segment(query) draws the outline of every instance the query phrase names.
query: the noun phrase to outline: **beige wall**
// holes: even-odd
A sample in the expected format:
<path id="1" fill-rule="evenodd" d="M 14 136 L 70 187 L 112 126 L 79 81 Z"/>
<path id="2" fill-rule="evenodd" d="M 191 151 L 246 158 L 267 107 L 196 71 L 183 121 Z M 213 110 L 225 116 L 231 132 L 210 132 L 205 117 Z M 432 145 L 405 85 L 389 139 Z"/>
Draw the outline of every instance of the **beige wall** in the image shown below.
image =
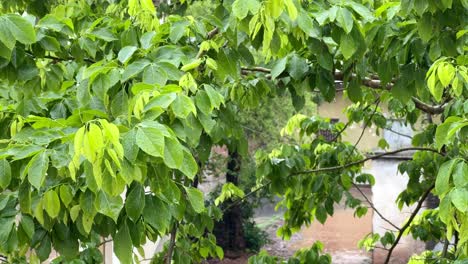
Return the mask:
<path id="1" fill-rule="evenodd" d="M 348 120 L 344 111 L 346 107 L 353 103 L 343 96 L 343 92 L 338 92 L 336 98 L 331 103 L 325 102 L 317 107 L 318 111 L 318 115 L 321 117 L 334 118 L 338 118 L 340 122 L 347 123 Z M 376 135 L 375 130 L 373 127 L 366 128 L 363 136 L 357 147 L 360 151 L 373 151 L 378 149 L 378 142 L 380 137 Z M 343 135 L 343 141 L 348 141 L 354 144 L 359 138 L 361 134 L 364 127 L 363 124 L 353 124 L 347 129 Z"/>

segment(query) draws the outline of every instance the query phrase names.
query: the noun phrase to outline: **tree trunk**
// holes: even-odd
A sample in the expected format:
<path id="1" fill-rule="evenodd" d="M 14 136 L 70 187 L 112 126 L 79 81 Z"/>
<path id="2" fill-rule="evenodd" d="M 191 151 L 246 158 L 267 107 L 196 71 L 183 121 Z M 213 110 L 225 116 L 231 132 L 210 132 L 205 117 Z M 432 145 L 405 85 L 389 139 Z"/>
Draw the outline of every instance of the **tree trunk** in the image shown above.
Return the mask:
<path id="1" fill-rule="evenodd" d="M 236 255 L 245 250 L 246 244 L 244 237 L 241 208 L 239 204 L 232 207 L 225 212 L 221 221 L 216 223 L 214 230 L 217 240 L 217 244 L 223 248 L 227 257 L 230 255 Z M 229 150 L 229 158 L 227 166 L 226 181 L 228 183 L 232 183 L 238 186 L 240 167 L 240 158 L 238 152 Z"/>

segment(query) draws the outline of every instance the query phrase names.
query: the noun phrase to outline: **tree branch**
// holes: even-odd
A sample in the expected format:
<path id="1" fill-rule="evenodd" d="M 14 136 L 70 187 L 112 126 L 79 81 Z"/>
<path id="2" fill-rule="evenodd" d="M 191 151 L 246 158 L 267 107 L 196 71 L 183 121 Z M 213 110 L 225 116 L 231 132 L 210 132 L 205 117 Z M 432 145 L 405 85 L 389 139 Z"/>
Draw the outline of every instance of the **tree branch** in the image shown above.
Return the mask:
<path id="1" fill-rule="evenodd" d="M 444 110 L 447 104 L 446 103 L 439 105 L 432 105 L 428 104 L 413 96 L 411 98 L 417 108 L 423 112 L 435 115 L 436 114 L 441 114 Z M 381 81 L 377 79 L 372 79 L 376 77 L 375 75 L 371 75 L 372 78 L 365 78 L 361 80 L 361 84 L 364 86 L 375 89 L 382 89 L 391 90 L 394 85 L 393 79 L 392 82 L 388 83 L 383 88 Z M 254 72 L 271 73 L 271 69 L 266 68 L 262 67 L 253 67 L 249 68 L 245 67 L 242 67 L 241 70 L 243 74 L 247 74 L 249 72 Z M 335 81 L 344 81 L 344 74 L 340 71 L 334 71 L 334 77 Z M 351 78 L 355 78 L 358 77 L 354 74 L 351 74 Z"/>
<path id="2" fill-rule="evenodd" d="M 412 222 L 421 208 L 425 200 L 429 194 L 435 186 L 433 183 L 425 192 L 420 199 L 415 209 L 412 213 L 408 220 L 405 224 L 400 230 L 397 237 L 388 252 L 386 259 L 384 263 L 387 264 L 389 263 L 393 250 L 395 249 L 407 228 L 409 228 Z"/>
<path id="3" fill-rule="evenodd" d="M 370 156 L 367 157 L 361 160 L 338 166 L 328 167 L 311 170 L 302 171 L 291 174 L 293 175 L 308 174 L 313 173 L 328 172 L 342 169 L 361 164 L 366 162 L 367 161 L 377 159 L 386 156 L 396 154 L 402 152 L 415 150 L 413 151 L 427 151 L 436 153 L 443 156 L 445 155 L 441 153 L 435 149 L 422 147 L 409 147 L 407 148 L 403 148 L 392 151 L 382 153 Z"/>
<path id="4" fill-rule="evenodd" d="M 369 205 L 373 210 L 375 212 L 376 212 L 379 217 L 383 220 L 389 224 L 397 230 L 399 231 L 401 229 L 393 223 L 382 215 L 377 209 L 367 196 L 364 193 L 357 184 L 353 182 L 353 186 L 359 191 Z"/>
<path id="5" fill-rule="evenodd" d="M 386 156 L 406 151 L 412 151 L 412 150 L 433 152 L 443 156 L 445 155 L 434 149 L 421 147 L 410 147 L 408 148 L 404 148 L 393 151 L 387 152 L 382 153 L 370 156 L 358 161 L 353 162 L 343 165 L 316 169 L 312 170 L 302 171 L 290 174 L 287 176 L 288 178 L 292 176 L 304 174 L 327 172 L 338 170 L 350 167 L 356 165 L 364 163 L 367 161 L 377 159 Z M 248 198 L 254 194 L 270 185 L 273 182 L 268 181 L 245 195 L 241 199 L 237 200 L 222 210 L 224 212 L 236 205 L 243 203 Z"/>
<path id="6" fill-rule="evenodd" d="M 167 264 L 171 264 L 172 258 L 173 253 L 175 245 L 175 241 L 177 232 L 177 223 L 174 223 L 174 226 L 171 231 L 170 236 L 170 242 L 167 254 L 166 263 Z"/>

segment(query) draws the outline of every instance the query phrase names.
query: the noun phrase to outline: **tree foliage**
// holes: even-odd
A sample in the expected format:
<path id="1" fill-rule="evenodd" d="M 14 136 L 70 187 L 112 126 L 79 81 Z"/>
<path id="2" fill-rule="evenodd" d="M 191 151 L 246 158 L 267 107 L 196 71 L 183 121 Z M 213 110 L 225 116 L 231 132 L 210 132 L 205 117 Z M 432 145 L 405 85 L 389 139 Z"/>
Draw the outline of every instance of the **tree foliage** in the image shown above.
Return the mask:
<path id="1" fill-rule="evenodd" d="M 255 0 L 205 1 L 201 3 L 180 1 L 162 2 L 157 8 L 151 0 L 112 1 L 108 0 L 3 1 L 0 5 L 0 115 L 0 182 L 0 251 L 10 262 L 33 263 L 47 259 L 54 248 L 60 255 L 55 261 L 90 263 L 103 261 L 97 248 L 103 237 L 113 237 L 115 253 L 122 263 L 130 263 L 139 256 L 132 253 L 146 242 L 167 235 L 171 237 L 167 250 L 155 257 L 181 263 L 196 263 L 208 257 L 222 257 L 223 253 L 211 233 L 215 219 L 220 219 L 222 212 L 217 206 L 205 207 L 203 194 L 192 184 L 209 156 L 211 145 L 224 144 L 246 155 L 247 145 L 243 129 L 237 117 L 242 110 L 257 108 L 266 96 L 281 96 L 287 89 L 297 110 L 304 106 L 306 90 L 317 92 L 324 100 L 332 101 L 336 93 L 336 81 L 342 82 L 346 95 L 354 104 L 347 109 L 348 121 L 385 128 L 387 117 L 398 117 L 414 126 L 425 115 L 439 115 L 441 121 L 425 125 L 412 141 L 414 147 L 391 152 L 417 150 L 412 159 L 398 168 L 409 176 L 408 186 L 397 201 L 400 206 L 420 203 L 431 191 L 441 199 L 440 207 L 431 214 L 437 221 L 421 221 L 419 232 L 410 222 L 397 232 L 382 237 L 382 244 L 389 247 L 390 253 L 408 228 L 419 239 L 455 240 L 455 245 L 438 255 L 442 259 L 462 259 L 468 256 L 467 97 L 466 14 L 468 4 L 465 0 L 340 1 Z M 286 207 L 285 224 L 278 233 L 286 238 L 303 225 L 315 220 L 323 222 L 333 213 L 335 204 L 343 200 L 361 216 L 368 209 L 348 192 L 354 182 L 374 182 L 372 175 L 360 173 L 363 161 L 382 156 L 366 157 L 355 148 L 356 142 L 342 142 L 341 135 L 348 125 L 343 123 L 331 124 L 328 119 L 298 115 L 289 120 L 285 133 L 297 131 L 307 139 L 300 145 L 286 144 L 268 154 L 259 153 L 257 163 L 258 188 L 264 188 L 283 197 L 281 205 Z M 321 246 L 299 253 L 291 263 L 308 263 L 310 257 L 328 263 L 328 256 L 319 257 Z M 324 128 L 336 133 L 336 142 L 327 142 L 318 132 Z M 278 260 L 259 255 L 251 263 L 272 263 Z M 384 104 L 388 107 L 390 116 L 381 111 Z"/>

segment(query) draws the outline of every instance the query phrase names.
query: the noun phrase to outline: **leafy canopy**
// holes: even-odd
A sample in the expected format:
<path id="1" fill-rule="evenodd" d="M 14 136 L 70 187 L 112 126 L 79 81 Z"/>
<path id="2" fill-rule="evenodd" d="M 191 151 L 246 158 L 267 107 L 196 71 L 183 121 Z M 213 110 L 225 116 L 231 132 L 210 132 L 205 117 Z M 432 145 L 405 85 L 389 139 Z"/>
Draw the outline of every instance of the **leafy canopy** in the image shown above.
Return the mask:
<path id="1" fill-rule="evenodd" d="M 335 97 L 337 81 L 341 82 L 346 96 L 354 103 L 346 111 L 350 122 L 374 125 L 380 130 L 387 126 L 387 117 L 397 117 L 412 125 L 418 124 L 425 115 L 438 115 L 440 122 L 425 124 L 413 139 L 414 160 L 403 163 L 399 168 L 409 176 L 408 187 L 397 200 L 400 206 L 416 203 L 431 191 L 441 199 L 440 207 L 405 228 L 419 239 L 451 240 L 456 233 L 456 245 L 447 252 L 435 253 L 436 257 L 460 259 L 468 257 L 468 182 L 467 178 L 468 82 L 465 21 L 468 4 L 465 0 L 441 1 L 404 0 L 400 1 L 356 1 L 239 0 L 159 3 L 157 7 L 149 0 L 112 1 L 108 0 L 38 1 L 3 1 L 0 5 L 0 123 L 0 219 L 0 251 L 10 262 L 33 263 L 46 260 L 54 248 L 60 255 L 56 261 L 101 262 L 103 257 L 97 249 L 102 237 L 113 237 L 115 255 L 125 264 L 144 257 L 132 253 L 147 241 L 170 234 L 174 241 L 155 260 L 172 259 L 177 263 L 196 263 L 209 257 L 224 257 L 211 232 L 215 221 L 223 212 L 215 205 L 206 206 L 202 194 L 193 183 L 209 156 L 212 145 L 225 144 L 242 154 L 246 153 L 246 138 L 237 118 L 239 111 L 257 108 L 265 97 L 290 93 L 296 110 L 304 107 L 306 91 L 317 93 L 320 100 L 332 101 Z M 331 124 L 327 118 L 294 116 L 283 131 L 302 135 L 308 139 L 298 146 L 286 144 L 268 154 L 258 153 L 258 185 L 282 196 L 281 206 L 286 207 L 285 224 L 278 232 L 284 237 L 315 219 L 323 223 L 333 213 L 335 204 L 343 200 L 361 216 L 368 210 L 348 192 L 354 182 L 374 182 L 372 175 L 360 173 L 364 157 L 353 144 L 342 140 L 341 133 L 349 126 L 343 123 Z M 290 263 L 329 263 L 329 256 L 319 256 L 323 246 L 317 244 L 308 250 L 299 252 Z M 381 243 L 392 250 L 405 230 L 382 236 Z M 247 197 L 232 186 L 226 186 L 217 203 L 230 196 Z M 277 263 L 277 259 L 261 254 L 250 263 Z M 335 142 L 329 142 L 319 135 L 324 128 L 337 134 Z M 377 234 L 366 244 L 371 248 L 379 238 Z M 383 114 L 381 105 L 386 105 L 390 116 Z"/>

